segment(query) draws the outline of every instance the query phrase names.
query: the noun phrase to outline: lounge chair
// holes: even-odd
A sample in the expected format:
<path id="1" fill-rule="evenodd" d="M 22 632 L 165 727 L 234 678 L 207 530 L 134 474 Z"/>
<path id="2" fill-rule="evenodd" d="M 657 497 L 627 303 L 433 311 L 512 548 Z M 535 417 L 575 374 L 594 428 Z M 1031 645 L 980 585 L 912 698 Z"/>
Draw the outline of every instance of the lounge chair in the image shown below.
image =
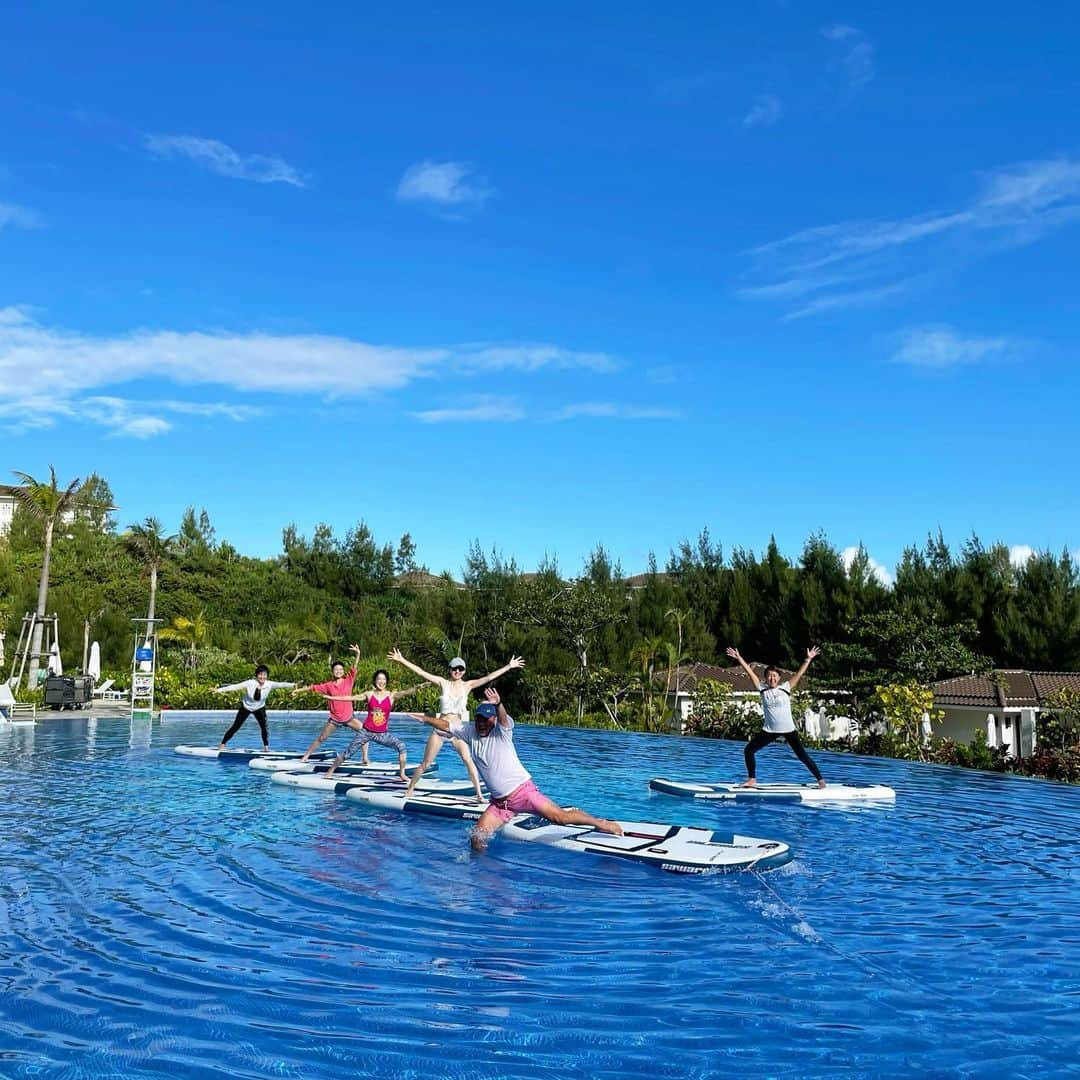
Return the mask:
<path id="1" fill-rule="evenodd" d="M 107 699 L 111 688 L 116 679 L 111 678 L 106 680 L 98 686 L 93 689 L 92 694 L 93 698 L 100 698 L 103 700 Z"/>

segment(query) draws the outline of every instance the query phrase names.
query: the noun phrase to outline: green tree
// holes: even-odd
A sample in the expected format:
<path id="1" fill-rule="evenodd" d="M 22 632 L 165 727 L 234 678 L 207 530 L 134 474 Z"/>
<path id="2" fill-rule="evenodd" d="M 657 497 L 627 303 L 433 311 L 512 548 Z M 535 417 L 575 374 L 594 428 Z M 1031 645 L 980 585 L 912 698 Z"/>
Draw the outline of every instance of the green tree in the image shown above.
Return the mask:
<path id="1" fill-rule="evenodd" d="M 159 572 L 162 564 L 169 554 L 176 537 L 165 535 L 163 526 L 158 518 L 150 516 L 141 523 L 131 524 L 122 538 L 127 549 L 141 562 L 145 574 L 149 579 L 149 596 L 146 627 L 146 643 L 149 644 L 154 632 Z"/>
<path id="2" fill-rule="evenodd" d="M 50 571 L 55 525 L 66 515 L 76 511 L 81 484 L 77 477 L 62 490 L 58 485 L 54 467 L 50 464 L 50 479 L 48 483 L 41 482 L 25 472 L 14 472 L 21 485 L 13 489 L 19 508 L 43 526 L 43 551 L 37 598 L 36 615 L 31 638 L 27 686 L 32 688 L 37 686 L 45 614 L 47 607 L 50 578 Z"/>
<path id="3" fill-rule="evenodd" d="M 193 617 L 178 616 L 173 619 L 169 626 L 162 628 L 158 633 L 159 640 L 167 642 L 175 642 L 188 647 L 187 665 L 193 676 L 197 675 L 199 649 L 209 645 L 212 639 L 212 627 L 204 611 L 199 611 Z"/>

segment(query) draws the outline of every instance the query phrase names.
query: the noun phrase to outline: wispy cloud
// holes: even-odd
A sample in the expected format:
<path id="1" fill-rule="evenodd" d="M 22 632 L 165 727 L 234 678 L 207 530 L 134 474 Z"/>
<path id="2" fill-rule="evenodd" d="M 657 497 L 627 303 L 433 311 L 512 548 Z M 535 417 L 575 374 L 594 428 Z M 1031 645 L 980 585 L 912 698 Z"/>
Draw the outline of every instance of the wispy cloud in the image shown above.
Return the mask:
<path id="1" fill-rule="evenodd" d="M 753 249 L 749 283 L 738 291 L 743 299 L 798 304 L 791 316 L 857 306 L 898 296 L 945 268 L 978 239 L 1011 245 L 1031 243 L 1049 230 L 1080 220 L 1080 162 L 1067 157 L 1015 164 L 982 176 L 980 188 L 967 205 L 894 219 L 848 221 L 803 229 Z"/>
<path id="2" fill-rule="evenodd" d="M 566 406 L 558 410 L 549 417 L 550 421 L 559 422 L 582 418 L 605 418 L 625 420 L 668 420 L 677 419 L 682 415 L 680 410 L 662 407 L 646 407 L 632 406 L 611 402 L 586 402 Z"/>
<path id="3" fill-rule="evenodd" d="M 398 201 L 424 204 L 446 211 L 460 211 L 480 208 L 495 192 L 483 177 L 476 173 L 470 164 L 463 162 L 434 162 L 426 160 L 409 166 L 399 182 L 396 194 Z"/>
<path id="4" fill-rule="evenodd" d="M 145 146 L 154 155 L 161 158 L 185 158 L 210 171 L 227 177 L 261 183 L 283 183 L 298 187 L 305 187 L 304 179 L 296 169 L 280 158 L 256 154 L 243 155 L 221 141 L 188 135 L 147 135 L 144 139 Z"/>
<path id="5" fill-rule="evenodd" d="M 829 41 L 834 43 L 839 52 L 849 86 L 854 90 L 860 89 L 872 80 L 875 74 L 876 63 L 874 46 L 862 31 L 852 26 L 843 24 L 835 24 L 822 30 L 822 35 Z"/>
<path id="6" fill-rule="evenodd" d="M 511 422 L 523 420 L 526 415 L 525 410 L 515 402 L 487 396 L 466 398 L 460 406 L 412 412 L 410 415 L 424 423 L 456 423 L 488 421 L 493 422 Z"/>
<path id="7" fill-rule="evenodd" d="M 42 223 L 40 216 L 35 212 L 27 208 L 14 204 L 0 203 L 0 229 L 10 226 L 26 229 L 38 228 Z"/>
<path id="8" fill-rule="evenodd" d="M 319 397 L 330 400 L 399 391 L 416 382 L 457 372 L 464 380 L 483 373 L 490 379 L 503 370 L 524 374 L 575 369 L 601 374 L 616 370 L 615 360 L 603 354 L 535 343 L 490 345 L 478 344 L 424 348 L 378 345 L 327 335 L 137 331 L 121 336 L 97 337 L 44 326 L 25 308 L 0 308 L 0 413 L 8 429 L 48 426 L 60 418 L 89 421 L 124 435 L 143 437 L 164 433 L 185 417 L 222 417 L 241 422 L 259 414 L 259 401 L 279 395 Z M 133 382 L 145 383 L 148 375 L 159 382 L 190 388 L 194 399 L 201 389 L 210 400 L 179 400 L 168 396 L 137 400 L 116 391 Z M 222 387 L 237 391 L 249 405 L 220 400 Z M 479 400 L 470 407 L 486 407 L 494 419 L 495 400 Z M 443 418 L 434 410 L 418 418 L 434 423 Z"/>
<path id="9" fill-rule="evenodd" d="M 991 359 L 1007 358 L 1020 352 L 1024 344 L 1017 339 L 965 337 L 948 327 L 910 329 L 904 333 L 892 357 L 895 362 L 918 368 L 941 370 L 961 366 L 978 364 Z"/>
<path id="10" fill-rule="evenodd" d="M 771 94 L 763 94 L 758 97 L 753 105 L 743 118 L 743 127 L 767 127 L 775 125 L 783 115 L 783 104 L 779 98 Z"/>

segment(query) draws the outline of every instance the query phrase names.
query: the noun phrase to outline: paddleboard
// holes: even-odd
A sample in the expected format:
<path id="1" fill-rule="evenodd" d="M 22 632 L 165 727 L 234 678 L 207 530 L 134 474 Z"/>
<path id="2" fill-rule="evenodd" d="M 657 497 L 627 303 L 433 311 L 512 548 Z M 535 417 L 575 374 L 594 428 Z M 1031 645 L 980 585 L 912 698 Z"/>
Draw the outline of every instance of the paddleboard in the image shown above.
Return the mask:
<path id="1" fill-rule="evenodd" d="M 249 767 L 258 771 L 314 772 L 327 770 L 336 754 L 330 752 L 319 752 L 312 755 L 308 762 L 302 763 L 298 760 L 301 754 L 288 758 L 262 756 L 251 759 L 248 763 Z M 345 761 L 339 768 L 337 772 L 352 771 L 362 771 L 377 774 L 397 774 L 398 768 L 396 760 L 374 761 L 365 766 L 357 759 Z M 416 768 L 416 764 L 406 764 L 406 770 L 410 771 Z M 428 771 L 437 771 L 437 761 Z"/>
<path id="2" fill-rule="evenodd" d="M 622 858 L 655 866 L 668 872 L 690 874 L 746 869 L 769 869 L 785 864 L 793 857 L 789 846 L 781 842 L 731 834 L 722 834 L 708 829 L 660 823 L 619 821 L 625 833 L 620 837 L 600 832 L 589 826 L 555 825 L 535 815 L 519 814 L 504 827 L 502 834 L 513 840 L 542 843 L 569 850 Z M 346 790 L 346 797 L 373 807 L 472 821 L 478 820 L 486 807 L 468 797 L 437 792 L 416 792 L 406 800 L 402 793 L 379 788 L 357 786 Z"/>
<path id="3" fill-rule="evenodd" d="M 895 791 L 888 786 L 872 784 L 828 784 L 821 789 L 813 782 L 804 784 L 786 783 L 760 783 L 751 789 L 734 782 L 700 783 L 670 780 L 666 778 L 653 778 L 649 785 L 652 790 L 677 796 L 716 801 L 756 802 L 815 803 L 895 800 Z"/>
<path id="4" fill-rule="evenodd" d="M 312 772 L 273 772 L 270 778 L 273 783 L 286 786 L 329 793 L 342 794 L 356 787 L 393 793 L 402 795 L 407 782 L 394 777 L 358 772 L 344 772 L 345 766 L 329 778 L 324 773 Z M 422 778 L 417 785 L 418 791 L 460 795 L 472 792 L 472 782 L 467 778 L 460 780 L 445 780 Z M 485 799 L 481 807 L 488 805 Z"/>
<path id="5" fill-rule="evenodd" d="M 179 745 L 174 748 L 175 752 L 181 755 L 218 760 L 224 762 L 248 762 L 256 758 L 292 763 L 302 756 L 303 751 L 265 751 L 261 749 L 250 748 L 230 747 L 222 751 L 215 746 L 199 746 Z M 330 750 L 314 753 L 311 758 L 331 759 L 335 756 Z"/>

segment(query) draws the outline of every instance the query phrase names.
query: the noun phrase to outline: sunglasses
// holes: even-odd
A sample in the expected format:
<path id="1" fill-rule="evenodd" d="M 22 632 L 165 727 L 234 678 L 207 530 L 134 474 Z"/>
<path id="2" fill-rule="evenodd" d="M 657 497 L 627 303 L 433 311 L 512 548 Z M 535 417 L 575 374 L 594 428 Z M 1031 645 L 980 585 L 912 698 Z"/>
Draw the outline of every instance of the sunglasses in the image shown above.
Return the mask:
<path id="1" fill-rule="evenodd" d="M 466 669 L 463 667 L 458 667 L 456 666 L 449 669 L 452 671 L 458 671 L 462 672 Z"/>

